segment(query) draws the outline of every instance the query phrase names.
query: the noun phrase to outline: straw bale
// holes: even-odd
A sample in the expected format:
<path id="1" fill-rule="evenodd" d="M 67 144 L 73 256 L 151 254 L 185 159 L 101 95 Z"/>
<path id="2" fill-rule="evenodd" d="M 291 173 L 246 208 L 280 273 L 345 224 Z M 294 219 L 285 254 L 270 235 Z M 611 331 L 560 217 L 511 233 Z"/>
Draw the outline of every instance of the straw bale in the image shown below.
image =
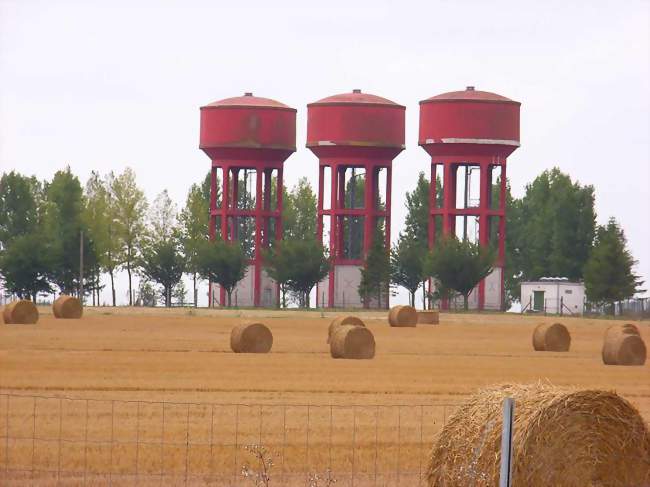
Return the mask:
<path id="1" fill-rule="evenodd" d="M 613 392 L 597 390 L 580 390 L 562 389 L 546 384 L 500 385 L 480 390 L 455 412 L 435 438 L 427 474 L 428 487 L 485 487 L 498 485 L 502 421 L 502 404 L 505 397 L 512 397 L 515 402 L 514 436 L 513 441 L 512 485 L 532 487 L 564 486 L 569 487 L 599 486 L 622 487 L 649 485 L 650 479 L 650 433 L 639 412 L 626 400 Z"/>
<path id="2" fill-rule="evenodd" d="M 569 350 L 571 341 L 571 337 L 566 327 L 562 323 L 546 324 L 541 324 L 536 327 L 533 334 L 533 346 L 535 351 L 544 351 L 565 352 Z"/>
<path id="3" fill-rule="evenodd" d="M 375 342 L 373 334 L 368 328 L 352 325 L 341 325 L 335 330 L 330 341 L 330 353 L 333 358 L 356 359 L 372 359 L 375 355 Z"/>
<path id="4" fill-rule="evenodd" d="M 36 324 L 40 316 L 38 310 L 33 302 L 28 300 L 16 300 L 5 306 L 3 312 L 3 319 L 6 324 Z"/>
<path id="5" fill-rule="evenodd" d="M 359 318 L 355 316 L 351 315 L 343 315 L 335 318 L 330 324 L 328 330 L 328 334 L 327 343 L 329 344 L 331 340 L 333 334 L 338 327 L 345 325 L 349 325 L 356 326 L 365 327 L 365 323 Z"/>
<path id="6" fill-rule="evenodd" d="M 273 337 L 271 332 L 265 324 L 258 322 L 253 322 L 249 323 L 243 323 L 234 327 L 231 332 L 231 348 L 234 353 L 267 353 L 271 350 L 273 342 Z"/>
<path id="7" fill-rule="evenodd" d="M 74 297 L 67 295 L 62 295 L 54 301 L 52 308 L 54 316 L 57 318 L 70 319 L 81 319 L 83 312 L 83 306 L 80 300 Z"/>
<path id="8" fill-rule="evenodd" d="M 426 310 L 422 311 L 417 311 L 417 324 L 439 324 L 439 312 L 431 310 Z"/>
<path id="9" fill-rule="evenodd" d="M 389 324 L 393 327 L 413 327 L 417 325 L 418 317 L 417 311 L 413 307 L 406 305 L 399 305 L 391 308 L 389 312 Z"/>
<path id="10" fill-rule="evenodd" d="M 638 327 L 632 324 L 625 324 L 621 325 L 613 325 L 606 330 L 602 350 L 602 359 L 604 364 L 609 365 L 622 365 L 633 366 L 644 365 L 647 357 L 647 351 L 645 343 L 640 335 Z"/>

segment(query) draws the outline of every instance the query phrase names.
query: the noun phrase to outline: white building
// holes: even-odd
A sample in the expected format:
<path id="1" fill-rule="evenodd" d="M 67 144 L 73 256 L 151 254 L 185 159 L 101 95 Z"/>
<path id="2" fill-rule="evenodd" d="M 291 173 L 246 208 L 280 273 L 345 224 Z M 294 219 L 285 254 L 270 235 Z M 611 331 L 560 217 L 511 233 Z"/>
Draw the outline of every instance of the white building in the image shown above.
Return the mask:
<path id="1" fill-rule="evenodd" d="M 567 278 L 557 277 L 543 277 L 538 281 L 521 283 L 521 300 L 522 312 L 543 312 L 551 314 L 582 314 L 583 310 L 585 293 L 584 288 L 584 284 L 579 282 L 570 282 Z"/>

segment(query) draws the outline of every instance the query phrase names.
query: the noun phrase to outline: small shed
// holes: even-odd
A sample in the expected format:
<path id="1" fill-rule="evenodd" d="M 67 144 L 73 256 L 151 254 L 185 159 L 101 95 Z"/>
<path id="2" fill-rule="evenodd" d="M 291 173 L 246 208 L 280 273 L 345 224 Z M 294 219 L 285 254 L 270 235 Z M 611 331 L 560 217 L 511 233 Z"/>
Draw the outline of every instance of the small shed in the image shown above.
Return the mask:
<path id="1" fill-rule="evenodd" d="M 571 282 L 568 278 L 562 277 L 542 277 L 539 281 L 521 282 L 521 298 L 522 312 L 542 312 L 552 314 L 582 314 L 583 310 L 585 291 L 583 282 Z"/>

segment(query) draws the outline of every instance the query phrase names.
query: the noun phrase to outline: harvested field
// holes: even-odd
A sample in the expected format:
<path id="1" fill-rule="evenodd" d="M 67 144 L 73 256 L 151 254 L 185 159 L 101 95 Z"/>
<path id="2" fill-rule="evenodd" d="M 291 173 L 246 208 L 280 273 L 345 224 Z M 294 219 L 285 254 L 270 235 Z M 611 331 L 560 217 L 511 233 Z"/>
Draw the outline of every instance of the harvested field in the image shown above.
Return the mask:
<path id="1" fill-rule="evenodd" d="M 612 321 L 563 318 L 572 335 L 570 352 L 536 354 L 529 345 L 534 328 L 541 323 L 553 323 L 557 318 L 498 314 L 441 314 L 438 327 L 390 328 L 385 313 L 359 312 L 377 342 L 374 360 L 348 361 L 332 359 L 324 338 L 336 313 L 277 311 L 235 311 L 85 308 L 83 320 L 56 321 L 50 309 L 42 308 L 38 325 L 28 327 L 0 325 L 0 437 L 25 438 L 0 444 L 0 480 L 9 444 L 11 467 L 23 466 L 31 483 L 30 468 L 69 471 L 70 485 L 78 485 L 82 473 L 102 483 L 108 470 L 116 478 L 145 486 L 145 478 L 159 486 L 162 472 L 164 480 L 187 479 L 201 485 L 204 469 L 224 477 L 213 485 L 244 485 L 237 476 L 247 456 L 240 446 L 262 441 L 281 457 L 286 478 L 272 485 L 305 485 L 305 471 L 322 472 L 331 464 L 341 485 L 386 485 L 416 485 L 428 456 L 432 439 L 456 405 L 479 387 L 496 383 L 548 381 L 558 385 L 615 390 L 638 408 L 647 422 L 650 418 L 650 364 L 638 367 L 606 367 L 600 358 L 604 333 Z M 245 321 L 264 321 L 273 332 L 273 350 L 267 354 L 235 354 L 230 349 L 231 328 Z M 638 322 L 639 333 L 647 341 L 650 336 L 650 325 Z M 66 439 L 62 444 L 32 439 L 60 436 Z M 104 442 L 112 438 L 121 441 L 109 450 Z M 208 447 L 211 432 L 220 440 Z M 54 399 L 33 399 L 37 395 Z"/>

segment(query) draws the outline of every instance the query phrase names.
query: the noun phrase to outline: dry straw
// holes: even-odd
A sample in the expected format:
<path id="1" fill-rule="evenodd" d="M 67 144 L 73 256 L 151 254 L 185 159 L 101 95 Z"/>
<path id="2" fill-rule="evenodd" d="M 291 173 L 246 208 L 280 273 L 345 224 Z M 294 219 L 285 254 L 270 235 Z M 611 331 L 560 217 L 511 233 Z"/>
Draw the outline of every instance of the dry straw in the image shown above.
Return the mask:
<path id="1" fill-rule="evenodd" d="M 439 312 L 431 310 L 427 310 L 423 311 L 417 311 L 417 324 L 439 324 Z"/>
<path id="2" fill-rule="evenodd" d="M 18 300 L 12 302 L 4 307 L 3 314 L 4 322 L 8 324 L 36 324 L 39 318 L 39 313 L 34 303 L 28 300 Z"/>
<path id="3" fill-rule="evenodd" d="M 359 318 L 355 316 L 349 315 L 345 315 L 336 317 L 330 324 L 328 330 L 328 334 L 327 343 L 329 344 L 334 333 L 340 326 L 347 325 L 357 326 L 361 327 L 365 327 L 365 323 Z"/>
<path id="4" fill-rule="evenodd" d="M 399 305 L 390 309 L 388 318 L 390 326 L 395 327 L 412 327 L 416 326 L 418 319 L 418 314 L 414 307 L 404 305 Z"/>
<path id="5" fill-rule="evenodd" d="M 499 385 L 481 390 L 473 396 L 453 414 L 435 439 L 428 471 L 428 487 L 485 487 L 498 485 L 502 421 L 502 404 L 505 397 L 512 397 L 515 402 L 513 449 L 512 485 L 532 487 L 562 486 L 567 487 L 603 486 L 614 487 L 645 486 L 650 482 L 650 433 L 638 411 L 627 401 L 613 392 L 594 390 L 567 390 L 544 384 L 526 385 Z"/>
<path id="6" fill-rule="evenodd" d="M 333 358 L 356 359 L 372 359 L 375 355 L 375 342 L 373 334 L 368 328 L 352 325 L 341 325 L 335 330 L 330 341 L 330 353 Z"/>
<path id="7" fill-rule="evenodd" d="M 536 327 L 533 334 L 533 346 L 535 351 L 544 351 L 565 352 L 569 350 L 571 341 L 571 337 L 566 327 L 560 323 L 555 323 L 553 324 L 541 324 Z"/>
<path id="8" fill-rule="evenodd" d="M 83 306 L 80 300 L 74 297 L 67 295 L 62 295 L 54 301 L 52 309 L 54 315 L 56 318 L 71 319 L 81 319 L 83 312 Z"/>
<path id="9" fill-rule="evenodd" d="M 253 323 L 243 323 L 234 327 L 231 332 L 231 348 L 234 353 L 267 353 L 271 350 L 273 342 L 273 337 L 271 332 L 267 326 L 262 323 L 257 322 Z"/>
<path id="10" fill-rule="evenodd" d="M 602 359 L 604 364 L 609 365 L 619 365 L 636 366 L 645 364 L 647 352 L 645 344 L 636 325 L 632 324 L 623 324 L 610 326 L 605 333 L 602 351 Z"/>

